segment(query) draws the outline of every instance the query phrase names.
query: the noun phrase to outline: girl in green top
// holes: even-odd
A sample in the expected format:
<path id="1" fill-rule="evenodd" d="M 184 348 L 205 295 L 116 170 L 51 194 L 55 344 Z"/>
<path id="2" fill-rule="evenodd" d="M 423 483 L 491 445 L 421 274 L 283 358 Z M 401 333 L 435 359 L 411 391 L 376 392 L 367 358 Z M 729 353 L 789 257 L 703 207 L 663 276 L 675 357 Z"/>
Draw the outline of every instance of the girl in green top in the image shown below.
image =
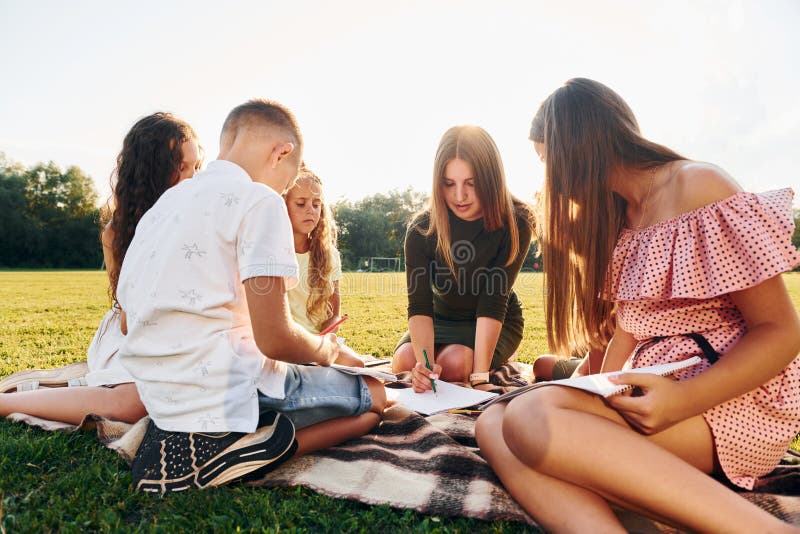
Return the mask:
<path id="1" fill-rule="evenodd" d="M 507 188 L 499 150 L 485 129 L 475 126 L 458 126 L 448 130 L 441 139 L 434 162 L 433 185 L 430 206 L 411 221 L 407 232 L 405 244 L 409 331 L 401 338 L 394 352 L 393 372 L 412 371 L 414 390 L 420 392 L 431 388 L 430 379 L 469 383 L 479 389 L 490 389 L 488 371 L 507 362 L 522 340 L 523 322 L 521 307 L 512 287 L 530 246 L 532 219 L 528 206 L 514 197 Z M 426 368 L 423 349 L 431 359 L 431 371 Z"/>

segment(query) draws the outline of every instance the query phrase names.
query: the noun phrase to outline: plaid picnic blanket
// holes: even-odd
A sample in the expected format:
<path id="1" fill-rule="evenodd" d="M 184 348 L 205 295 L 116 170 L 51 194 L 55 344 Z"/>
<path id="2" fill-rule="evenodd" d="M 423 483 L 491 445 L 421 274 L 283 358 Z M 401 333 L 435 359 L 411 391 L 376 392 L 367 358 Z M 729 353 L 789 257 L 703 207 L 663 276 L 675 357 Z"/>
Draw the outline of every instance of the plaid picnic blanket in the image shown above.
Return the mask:
<path id="1" fill-rule="evenodd" d="M 474 416 L 447 413 L 424 417 L 395 405 L 386 411 L 383 421 L 368 434 L 335 447 L 291 460 L 253 485 L 266 486 L 306 486 L 328 496 L 355 500 L 369 504 L 385 504 L 399 508 L 409 508 L 429 515 L 462 516 L 486 520 L 509 520 L 535 525 L 533 519 L 510 497 L 485 461 L 480 456 L 474 436 Z M 800 526 L 800 465 L 784 465 L 761 481 L 755 492 L 741 492 L 743 497 L 790 523 Z M 14 414 L 12 419 L 51 430 L 68 430 L 96 428 L 100 441 L 130 462 L 144 434 L 147 417 L 133 426 L 89 415 L 80 427 Z M 625 510 L 617 510 L 618 515 L 629 532 L 677 532 L 672 528 Z M 519 364 L 493 376 L 493 382 L 499 386 L 510 386 L 519 376 Z M 509 379 L 502 378 L 507 372 Z"/>

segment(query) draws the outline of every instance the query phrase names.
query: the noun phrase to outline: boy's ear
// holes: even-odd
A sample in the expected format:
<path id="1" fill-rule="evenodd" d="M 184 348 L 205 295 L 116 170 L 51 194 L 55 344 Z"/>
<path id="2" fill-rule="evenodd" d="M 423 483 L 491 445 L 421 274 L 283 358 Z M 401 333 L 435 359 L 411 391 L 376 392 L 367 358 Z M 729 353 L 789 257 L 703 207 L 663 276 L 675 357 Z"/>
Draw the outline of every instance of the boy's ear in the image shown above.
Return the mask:
<path id="1" fill-rule="evenodd" d="M 284 159 L 294 152 L 295 148 L 294 144 L 290 142 L 286 142 L 275 146 L 271 155 L 271 159 L 272 167 L 274 168 Z"/>

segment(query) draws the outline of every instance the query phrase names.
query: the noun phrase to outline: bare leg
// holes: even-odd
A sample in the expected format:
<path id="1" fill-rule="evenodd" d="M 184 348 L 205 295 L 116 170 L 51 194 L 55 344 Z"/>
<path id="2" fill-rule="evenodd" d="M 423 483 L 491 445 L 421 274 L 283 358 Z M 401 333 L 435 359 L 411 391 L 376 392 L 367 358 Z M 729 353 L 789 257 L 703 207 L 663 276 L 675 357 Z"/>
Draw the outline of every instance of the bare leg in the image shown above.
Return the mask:
<path id="1" fill-rule="evenodd" d="M 382 384 L 377 380 L 368 377 L 364 377 L 372 398 L 372 406 L 369 412 L 356 416 L 339 418 L 326 421 L 299 430 L 296 434 L 298 445 L 297 456 L 336 445 L 345 441 L 359 437 L 365 434 L 380 421 L 386 402 L 385 390 Z"/>
<path id="2" fill-rule="evenodd" d="M 533 364 L 533 373 L 536 380 L 541 380 L 548 381 L 552 380 L 552 376 L 553 368 L 557 360 L 555 355 L 543 354 L 536 358 Z"/>
<path id="3" fill-rule="evenodd" d="M 468 382 L 469 376 L 473 368 L 473 361 L 474 353 L 473 349 L 463 345 L 457 344 L 448 344 L 440 348 L 437 352 L 435 358 L 437 363 L 442 366 L 441 379 L 450 382 Z"/>
<path id="4" fill-rule="evenodd" d="M 558 532 L 610 532 L 614 531 L 625 532 L 614 514 L 599 495 L 583 488 L 537 472 L 521 462 L 508 448 L 502 437 L 502 427 L 506 404 L 499 404 L 491 407 L 479 417 L 475 427 L 476 437 L 482 453 L 509 492 L 547 531 Z"/>
<path id="5" fill-rule="evenodd" d="M 508 449 L 486 443 L 490 437 L 484 433 L 484 444 L 498 457 L 506 450 L 528 469 L 573 485 L 634 509 L 644 510 L 655 517 L 663 517 L 697 531 L 753 532 L 778 532 L 792 527 L 751 504 L 703 473 L 714 470 L 714 452 L 711 434 L 702 417 L 694 417 L 651 437 L 646 437 L 631 430 L 614 410 L 610 409 L 596 396 L 567 388 L 552 387 L 536 391 L 513 400 L 505 409 L 502 419 L 502 439 Z M 509 488 L 520 503 L 544 524 L 556 525 L 566 511 L 557 508 L 549 497 L 549 484 L 528 492 L 512 489 L 526 483 L 515 479 L 514 473 L 507 473 Z M 591 514 L 597 520 L 608 515 L 607 504 L 585 498 L 581 514 Z M 595 529 L 619 529 L 618 521 L 595 522 Z M 590 443 L 594 454 L 586 456 L 584 447 Z"/>
<path id="6" fill-rule="evenodd" d="M 416 363 L 416 359 L 414 353 L 412 344 L 410 342 L 406 342 L 398 347 L 393 356 L 392 361 L 392 373 L 398 373 L 411 370 Z"/>
<path id="7" fill-rule="evenodd" d="M 467 346 L 456 344 L 449 344 L 439 348 L 435 355 L 435 362 L 442 367 L 440 379 L 450 382 L 467 382 L 469 375 L 472 371 L 474 351 Z M 417 362 L 413 350 L 412 344 L 408 342 L 400 346 L 394 353 L 392 363 L 392 372 L 397 373 L 411 370 Z"/>
<path id="8" fill-rule="evenodd" d="M 79 424 L 87 414 L 94 414 L 122 422 L 134 423 L 147 414 L 134 383 L 125 383 L 112 388 L 100 387 L 68 387 L 37 390 L 4 394 L 0 395 L 0 416 L 4 417 L 15 412 L 23 413 L 50 420 L 61 421 L 72 424 Z"/>

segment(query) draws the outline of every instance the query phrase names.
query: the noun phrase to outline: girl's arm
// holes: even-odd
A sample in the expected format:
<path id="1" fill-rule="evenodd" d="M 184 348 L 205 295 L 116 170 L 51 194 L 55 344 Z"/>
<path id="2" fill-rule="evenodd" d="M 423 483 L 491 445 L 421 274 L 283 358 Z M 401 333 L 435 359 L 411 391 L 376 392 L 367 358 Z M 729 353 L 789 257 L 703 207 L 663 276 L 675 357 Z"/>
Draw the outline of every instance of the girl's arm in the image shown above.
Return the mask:
<path id="1" fill-rule="evenodd" d="M 105 263 L 106 270 L 109 276 L 109 283 L 111 282 L 110 277 L 111 272 L 115 269 L 116 265 L 113 255 L 112 246 L 114 238 L 114 232 L 111 227 L 110 221 L 105 227 L 101 235 L 101 240 L 104 263 Z"/>
<path id="2" fill-rule="evenodd" d="M 109 278 L 109 284 L 111 283 L 110 276 L 111 272 L 116 268 L 116 264 L 113 253 L 112 246 L 114 238 L 114 232 L 109 221 L 105 227 L 101 235 L 101 241 L 104 261 Z M 120 309 L 120 322 L 121 332 L 125 335 L 127 335 L 127 318 L 124 310 Z"/>
<path id="3" fill-rule="evenodd" d="M 692 396 L 692 403 L 697 403 L 697 413 L 701 413 L 709 408 L 759 387 L 781 372 L 800 353 L 800 321 L 785 286 L 782 276 L 778 275 L 750 288 L 730 294 L 734 303 L 742 314 L 747 326 L 747 331 L 729 351 L 707 370 L 685 384 L 688 394 Z"/>
<path id="4" fill-rule="evenodd" d="M 531 227 L 518 215 L 518 250 L 513 262 L 506 264 L 511 252 L 510 233 L 498 255 L 485 267 L 490 276 L 482 278 L 482 284 L 475 288 L 479 293 L 476 312 L 477 319 L 476 324 L 475 341 L 472 373 L 484 373 L 489 371 L 496 345 L 500 335 L 508 306 L 508 299 L 528 251 L 531 241 Z"/>
<path id="5" fill-rule="evenodd" d="M 433 318 L 425 315 L 414 315 L 409 318 L 409 332 L 414 353 L 417 363 L 412 369 L 412 384 L 415 392 L 421 392 L 431 389 L 430 378 L 436 379 L 441 372 L 441 366 L 434 361 L 434 335 Z M 430 370 L 426 367 L 423 349 L 425 349 L 428 355 L 428 360 L 432 368 Z"/>
<path id="6" fill-rule="evenodd" d="M 430 363 L 433 365 L 434 351 L 434 337 L 433 318 L 422 315 L 417 315 L 409 318 L 408 322 L 409 326 L 409 331 L 416 360 L 424 366 L 425 362 L 423 354 L 423 348 L 427 351 Z"/>
<path id="7" fill-rule="evenodd" d="M 484 373 L 490 370 L 491 363 L 494 352 L 502 327 L 502 322 L 488 317 L 478 317 L 477 320 L 472 373 Z"/>
<path id="8" fill-rule="evenodd" d="M 572 375 L 572 377 L 576 377 L 599 373 L 601 370 L 602 364 L 604 360 L 605 351 L 602 349 L 596 349 L 594 348 L 589 350 L 587 355 L 583 359 L 580 365 L 575 370 Z"/>
<path id="9" fill-rule="evenodd" d="M 432 257 L 429 250 L 429 243 L 413 223 L 408 229 L 404 245 L 404 250 L 406 258 L 406 276 L 408 299 L 408 318 L 409 332 L 416 361 L 424 366 L 423 348 L 427 351 L 430 363 L 434 367 L 434 359 L 433 292 L 431 286 L 431 265 Z M 423 374 L 427 375 L 427 369 Z"/>
<path id="10" fill-rule="evenodd" d="M 327 327 L 340 319 L 341 306 L 341 302 L 339 288 L 339 281 L 337 280 L 333 282 L 334 290 L 329 300 L 329 304 L 331 308 L 332 315 L 320 325 L 320 331 L 324 331 Z M 338 326 L 332 331 L 334 332 L 338 331 Z"/>
<path id="11" fill-rule="evenodd" d="M 677 422 L 702 413 L 712 407 L 760 387 L 783 370 L 800 352 L 800 321 L 786 290 L 782 277 L 778 275 L 752 287 L 729 294 L 746 321 L 747 331 L 731 349 L 705 371 L 690 379 L 678 382 L 654 375 L 621 375 L 617 382 L 638 386 L 646 391 L 645 395 L 638 397 L 613 396 L 607 399 L 629 422 L 645 433 L 655 433 Z"/>
<path id="12" fill-rule="evenodd" d="M 608 344 L 600 369 L 602 373 L 617 371 L 622 369 L 625 362 L 635 348 L 638 342 L 635 337 L 621 328 L 619 324 L 616 324 L 614 333 Z"/>

